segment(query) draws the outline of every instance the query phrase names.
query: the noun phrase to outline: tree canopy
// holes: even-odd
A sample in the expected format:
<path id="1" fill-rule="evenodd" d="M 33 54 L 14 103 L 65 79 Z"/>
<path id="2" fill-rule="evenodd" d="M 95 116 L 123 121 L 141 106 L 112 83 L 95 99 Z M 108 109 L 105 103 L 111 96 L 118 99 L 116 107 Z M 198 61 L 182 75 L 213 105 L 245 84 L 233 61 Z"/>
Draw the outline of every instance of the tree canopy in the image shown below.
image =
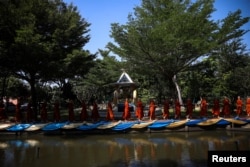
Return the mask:
<path id="1" fill-rule="evenodd" d="M 89 41 L 90 37 L 88 33 L 90 24 L 83 19 L 79 13 L 76 7 L 71 4 L 68 5 L 61 0 L 2 0 L 0 6 L 0 32 L 1 66 L 7 69 L 16 76 L 26 81 L 30 84 L 34 109 L 36 109 L 36 92 L 35 85 L 39 82 L 53 81 L 62 79 L 65 80 L 79 75 L 83 76 L 92 65 L 91 63 L 95 57 L 95 55 L 83 50 L 84 45 Z"/>
<path id="2" fill-rule="evenodd" d="M 115 42 L 106 46 L 130 64 L 133 71 L 140 72 L 148 75 L 156 80 L 157 84 L 161 84 L 160 89 L 162 89 L 168 85 L 170 91 L 174 89 L 174 85 L 173 78 L 182 73 L 191 71 L 196 69 L 200 66 L 202 61 L 211 56 L 216 54 L 217 57 L 223 54 L 227 54 L 230 52 L 222 53 L 226 45 L 230 45 L 235 39 L 240 39 L 248 30 L 242 29 L 242 26 L 249 21 L 249 17 L 242 17 L 240 10 L 229 13 L 227 17 L 221 20 L 212 20 L 211 15 L 215 10 L 213 4 L 214 0 L 199 0 L 195 1 L 187 0 L 178 1 L 170 0 L 142 0 L 142 5 L 134 8 L 134 13 L 128 16 L 128 22 L 123 25 L 114 22 L 111 26 L 111 36 Z M 234 50 L 234 54 L 242 55 Z M 170 93 L 171 97 L 175 93 Z"/>

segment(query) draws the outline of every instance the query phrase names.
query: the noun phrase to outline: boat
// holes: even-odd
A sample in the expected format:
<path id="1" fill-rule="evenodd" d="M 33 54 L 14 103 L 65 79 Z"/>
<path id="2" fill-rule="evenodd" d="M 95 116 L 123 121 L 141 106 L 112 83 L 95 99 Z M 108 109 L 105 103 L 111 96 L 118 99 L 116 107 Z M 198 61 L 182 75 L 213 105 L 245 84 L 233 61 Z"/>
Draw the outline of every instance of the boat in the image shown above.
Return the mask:
<path id="1" fill-rule="evenodd" d="M 156 121 L 152 124 L 147 127 L 150 129 L 157 129 L 155 130 L 160 129 L 166 128 L 169 124 L 170 124 L 174 122 L 174 120 L 158 120 Z"/>
<path id="2" fill-rule="evenodd" d="M 134 124 L 138 123 L 138 121 L 125 121 L 123 122 L 122 122 L 114 127 L 113 126 L 112 130 L 117 131 L 123 131 L 131 128 Z"/>
<path id="3" fill-rule="evenodd" d="M 12 123 L 2 123 L 4 124 L 0 124 L 0 130 L 5 130 L 14 125 L 16 124 Z"/>
<path id="4" fill-rule="evenodd" d="M 172 128 L 170 129 L 174 128 L 177 128 L 182 127 L 186 125 L 187 120 L 177 120 L 179 121 L 175 121 L 166 126 L 166 128 Z"/>
<path id="5" fill-rule="evenodd" d="M 134 129 L 140 129 L 145 128 L 154 123 L 155 121 L 154 119 L 153 121 L 149 121 L 139 122 L 135 124 L 130 128 Z"/>
<path id="6" fill-rule="evenodd" d="M 216 118 L 212 118 L 214 119 L 208 119 L 198 123 L 197 122 L 197 126 L 210 126 L 215 125 L 222 119 Z"/>
<path id="7" fill-rule="evenodd" d="M 203 119 L 189 119 L 191 120 L 188 119 L 186 123 L 186 126 L 191 127 L 196 127 L 198 123 L 202 122 L 205 120 Z"/>
<path id="8" fill-rule="evenodd" d="M 84 124 L 84 122 L 78 123 L 70 122 L 61 127 L 61 129 L 70 130 L 70 129 L 74 129 Z"/>
<path id="9" fill-rule="evenodd" d="M 32 124 L 32 125 L 25 129 L 25 131 L 36 131 L 40 130 L 49 123 L 35 123 L 37 124 Z"/>
<path id="10" fill-rule="evenodd" d="M 226 118 L 223 120 L 225 120 L 234 124 L 239 125 L 244 125 L 248 123 L 248 122 L 241 120 L 233 118 Z"/>
<path id="11" fill-rule="evenodd" d="M 52 131 L 59 130 L 60 129 L 68 123 L 69 122 L 53 122 L 55 123 L 50 123 L 46 125 L 41 129 L 44 131 Z"/>
<path id="12" fill-rule="evenodd" d="M 122 122 L 121 120 L 117 121 L 114 121 L 105 123 L 97 127 L 97 129 L 108 129 L 112 128 L 116 126 Z"/>
<path id="13" fill-rule="evenodd" d="M 6 129 L 7 131 L 18 132 L 23 131 L 31 126 L 33 124 L 25 123 L 18 123 L 20 124 L 16 124 Z"/>
<path id="14" fill-rule="evenodd" d="M 220 119 L 216 124 L 216 126 L 221 127 L 223 127 L 231 124 L 232 123 L 224 119 Z"/>
<path id="15" fill-rule="evenodd" d="M 98 129 L 96 128 L 104 124 L 105 124 L 106 121 L 98 121 L 100 122 L 92 123 L 86 123 L 81 125 L 76 128 L 78 130 L 84 131 L 89 130 Z"/>

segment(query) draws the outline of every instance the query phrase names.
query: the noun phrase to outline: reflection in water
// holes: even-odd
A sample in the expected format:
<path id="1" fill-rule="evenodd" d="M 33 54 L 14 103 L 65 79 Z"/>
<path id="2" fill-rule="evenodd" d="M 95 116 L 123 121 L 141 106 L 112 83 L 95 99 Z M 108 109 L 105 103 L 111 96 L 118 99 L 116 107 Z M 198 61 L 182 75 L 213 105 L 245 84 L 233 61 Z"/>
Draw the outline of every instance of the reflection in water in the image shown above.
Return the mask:
<path id="1" fill-rule="evenodd" d="M 22 136 L 0 135 L 0 166 L 7 167 L 25 166 L 26 167 L 33 166 L 40 167 L 52 167 L 56 166 L 65 167 L 71 166 L 104 167 L 112 166 L 117 167 L 142 166 L 140 167 L 155 166 L 207 166 L 207 150 L 250 150 L 250 134 L 246 132 L 212 131 L 204 131 L 202 132 L 177 132 L 169 133 L 135 134 L 81 135 L 51 136 L 45 136 L 41 134 L 23 134 Z"/>

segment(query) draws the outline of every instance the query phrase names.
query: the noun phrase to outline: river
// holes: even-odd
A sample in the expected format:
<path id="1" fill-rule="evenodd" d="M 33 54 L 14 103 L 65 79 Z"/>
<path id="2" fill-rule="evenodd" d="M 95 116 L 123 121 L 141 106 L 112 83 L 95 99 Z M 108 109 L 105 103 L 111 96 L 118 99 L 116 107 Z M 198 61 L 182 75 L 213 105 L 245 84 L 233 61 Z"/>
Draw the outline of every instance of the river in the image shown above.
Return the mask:
<path id="1" fill-rule="evenodd" d="M 170 167 L 195 166 L 207 166 L 207 158 L 208 150 L 250 150 L 250 132 L 241 132 L 220 130 L 214 131 L 184 132 L 150 133 L 144 133 L 128 134 L 124 133 L 116 134 L 85 134 L 47 135 L 42 134 L 24 133 L 19 136 L 12 134 L 8 134 L 0 133 L 0 166 L 3 167 L 85 167 L 155 167 L 166 166 Z"/>

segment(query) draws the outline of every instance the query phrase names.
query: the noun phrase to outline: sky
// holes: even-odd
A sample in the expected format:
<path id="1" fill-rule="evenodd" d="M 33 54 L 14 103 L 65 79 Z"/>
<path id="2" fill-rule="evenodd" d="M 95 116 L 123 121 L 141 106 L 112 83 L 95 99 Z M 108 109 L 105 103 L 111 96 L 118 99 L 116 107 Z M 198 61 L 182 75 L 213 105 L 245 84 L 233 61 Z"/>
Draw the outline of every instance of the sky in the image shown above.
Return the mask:
<path id="1" fill-rule="evenodd" d="M 127 16 L 134 11 L 134 6 L 140 6 L 142 0 L 63 0 L 64 2 L 68 3 L 73 3 L 74 6 L 77 6 L 78 10 L 83 18 L 89 23 L 91 24 L 89 34 L 91 38 L 89 42 L 85 45 L 83 49 L 88 50 L 92 53 L 96 53 L 99 49 L 106 50 L 105 45 L 106 46 L 108 42 L 113 42 L 113 40 L 110 36 L 111 27 L 111 23 L 117 23 L 124 24 L 128 21 Z M 237 10 L 237 9 L 241 9 L 243 17 L 250 17 L 250 0 L 215 0 L 214 6 L 216 10 L 212 15 L 213 20 L 223 19 L 227 16 L 229 12 L 233 12 Z M 249 32 L 243 36 L 244 40 L 243 41 L 247 46 L 248 51 L 250 51 L 250 32 Z M 250 21 L 242 28 L 250 30 Z"/>

